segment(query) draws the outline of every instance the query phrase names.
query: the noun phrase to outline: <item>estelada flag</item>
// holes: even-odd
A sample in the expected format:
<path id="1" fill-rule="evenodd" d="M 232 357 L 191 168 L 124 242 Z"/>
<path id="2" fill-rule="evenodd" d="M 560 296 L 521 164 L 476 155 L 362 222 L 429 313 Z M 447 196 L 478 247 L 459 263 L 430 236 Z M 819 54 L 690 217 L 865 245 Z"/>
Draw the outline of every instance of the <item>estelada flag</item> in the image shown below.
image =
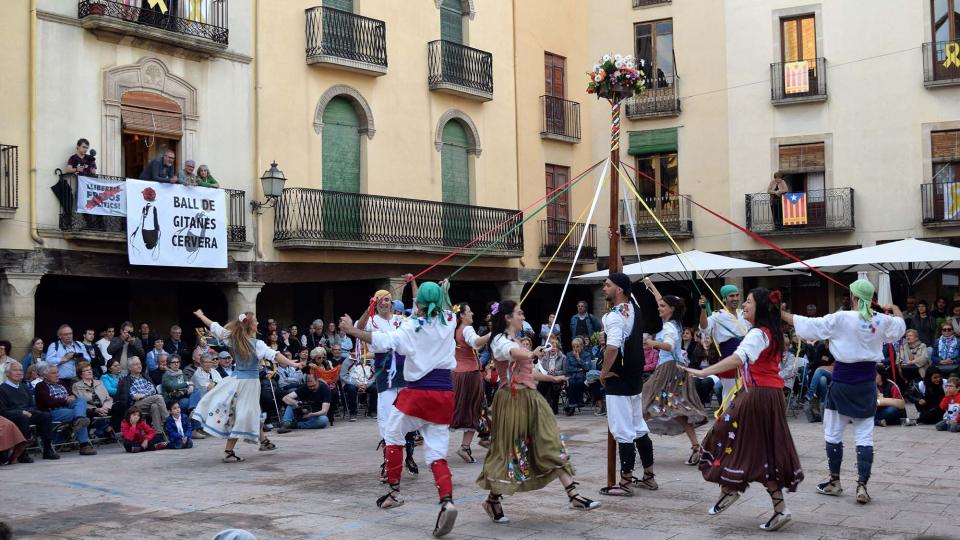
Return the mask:
<path id="1" fill-rule="evenodd" d="M 807 214 L 807 200 L 805 192 L 797 192 L 793 193 L 787 193 L 782 196 L 782 201 L 783 223 L 785 226 L 798 225 L 806 225 L 808 221 Z"/>
<path id="2" fill-rule="evenodd" d="M 787 95 L 801 93 L 805 93 L 809 92 L 809 67 L 807 61 L 802 60 L 795 62 L 789 62 L 784 64 L 784 80 L 785 92 Z"/>

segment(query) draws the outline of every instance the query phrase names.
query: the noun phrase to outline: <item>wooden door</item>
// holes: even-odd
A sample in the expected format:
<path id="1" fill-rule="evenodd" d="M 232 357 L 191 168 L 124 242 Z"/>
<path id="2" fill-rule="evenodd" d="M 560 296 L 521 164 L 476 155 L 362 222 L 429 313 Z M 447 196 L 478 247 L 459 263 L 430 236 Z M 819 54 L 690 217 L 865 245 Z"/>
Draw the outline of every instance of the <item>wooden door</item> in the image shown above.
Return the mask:
<path id="1" fill-rule="evenodd" d="M 816 45 L 816 23 L 813 13 L 795 17 L 781 19 L 781 50 L 782 56 L 781 60 L 784 64 L 792 62 L 803 61 L 808 62 L 809 91 L 805 94 L 790 94 L 790 97 L 799 97 L 805 95 L 818 95 L 818 82 L 817 61 L 818 53 Z M 784 79 L 781 84 L 786 85 L 786 68 L 781 66 L 781 75 Z"/>
<path id="2" fill-rule="evenodd" d="M 470 240 L 472 227 L 470 200 L 470 185 L 468 148 L 469 144 L 466 128 L 458 121 L 452 119 L 444 127 L 442 133 L 441 162 L 442 192 L 442 202 L 447 203 L 442 210 L 442 234 L 444 245 L 453 247 L 465 245 Z"/>
<path id="3" fill-rule="evenodd" d="M 936 44 L 931 51 L 934 76 L 934 80 L 946 80 L 960 78 L 960 66 L 952 55 L 948 55 L 948 47 L 960 40 L 960 0 L 931 0 L 931 9 L 933 40 Z"/>
<path id="4" fill-rule="evenodd" d="M 565 191 L 558 194 L 549 195 L 566 184 L 569 180 L 569 167 L 547 164 L 545 168 L 546 191 L 549 200 L 555 195 L 559 195 L 547 207 L 547 237 L 546 241 L 548 252 L 552 253 L 567 234 L 571 225 L 569 221 L 569 192 Z"/>
<path id="5" fill-rule="evenodd" d="M 566 122 L 564 102 L 565 90 L 565 58 L 551 53 L 545 53 L 545 62 L 544 66 L 545 78 L 545 110 L 548 132 L 561 134 L 565 133 L 565 126 Z"/>

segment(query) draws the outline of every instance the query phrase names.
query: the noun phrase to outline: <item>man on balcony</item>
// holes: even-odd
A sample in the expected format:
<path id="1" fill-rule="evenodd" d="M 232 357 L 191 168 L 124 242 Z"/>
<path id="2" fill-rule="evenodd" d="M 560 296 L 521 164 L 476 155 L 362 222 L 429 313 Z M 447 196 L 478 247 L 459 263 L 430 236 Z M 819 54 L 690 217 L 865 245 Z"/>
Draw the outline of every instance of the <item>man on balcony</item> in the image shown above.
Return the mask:
<path id="1" fill-rule="evenodd" d="M 780 230 L 783 226 L 782 195 L 789 192 L 789 188 L 785 180 L 782 172 L 778 171 L 774 173 L 773 178 L 769 183 L 767 191 L 769 195 L 771 211 L 775 228 Z"/>
<path id="2" fill-rule="evenodd" d="M 97 170 L 96 159 L 93 155 L 88 154 L 90 144 L 88 140 L 84 138 L 80 138 L 77 142 L 76 149 L 76 153 L 69 157 L 64 172 L 70 174 L 75 174 L 83 176 L 96 176 Z"/>
<path id="3" fill-rule="evenodd" d="M 138 179 L 163 183 L 179 183 L 178 177 L 175 171 L 175 154 L 173 150 L 166 149 L 156 158 L 152 160 L 143 170 Z"/>

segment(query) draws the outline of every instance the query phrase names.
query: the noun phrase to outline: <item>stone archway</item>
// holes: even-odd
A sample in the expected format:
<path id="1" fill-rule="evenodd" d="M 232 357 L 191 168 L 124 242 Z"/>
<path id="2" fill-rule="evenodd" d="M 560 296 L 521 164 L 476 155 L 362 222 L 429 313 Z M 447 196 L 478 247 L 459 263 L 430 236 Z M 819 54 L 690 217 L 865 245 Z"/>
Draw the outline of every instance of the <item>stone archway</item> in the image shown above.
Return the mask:
<path id="1" fill-rule="evenodd" d="M 473 20 L 476 14 L 475 0 L 461 0 L 462 10 L 464 15 L 468 16 L 470 20 Z M 435 4 L 438 10 L 441 6 L 443 0 L 435 0 Z"/>
<path id="2" fill-rule="evenodd" d="M 110 68 L 103 73 L 103 98 L 102 153 L 100 157 L 101 171 L 105 175 L 123 176 L 122 143 L 121 102 L 125 93 L 131 91 L 152 92 L 163 96 L 177 103 L 183 113 L 183 133 L 181 155 L 194 155 L 199 119 L 198 108 L 197 89 L 184 79 L 172 73 L 162 61 L 154 57 L 144 57 L 134 64 Z"/>
<path id="3" fill-rule="evenodd" d="M 326 108 L 332 99 L 339 96 L 345 96 L 353 106 L 361 122 L 359 132 L 365 134 L 369 140 L 375 136 L 375 126 L 371 108 L 365 98 L 355 88 L 345 85 L 334 85 L 324 92 L 319 99 L 315 109 L 315 114 L 313 123 L 315 131 L 318 135 L 322 134 L 323 126 L 323 115 Z"/>
<path id="4" fill-rule="evenodd" d="M 455 109 L 451 109 L 442 114 L 436 127 L 435 138 L 435 146 L 437 151 L 441 151 L 443 146 L 442 135 L 444 126 L 451 120 L 457 120 L 461 122 L 466 129 L 468 140 L 468 145 L 467 152 L 475 155 L 479 157 L 481 153 L 481 149 L 479 132 L 471 118 L 465 112 Z"/>

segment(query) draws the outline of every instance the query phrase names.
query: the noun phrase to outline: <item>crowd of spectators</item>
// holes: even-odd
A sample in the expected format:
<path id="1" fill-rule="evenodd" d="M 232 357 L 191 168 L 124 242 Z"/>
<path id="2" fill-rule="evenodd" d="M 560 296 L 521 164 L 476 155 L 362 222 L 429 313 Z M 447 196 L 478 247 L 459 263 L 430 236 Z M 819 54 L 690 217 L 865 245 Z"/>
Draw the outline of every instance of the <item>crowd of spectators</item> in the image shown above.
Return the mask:
<path id="1" fill-rule="evenodd" d="M 208 165 L 204 164 L 197 165 L 196 160 L 188 159 L 183 162 L 183 168 L 178 171 L 176 167 L 176 154 L 174 150 L 161 147 L 156 158 L 152 159 L 143 169 L 140 174 L 139 179 L 165 183 L 214 188 L 220 188 L 219 184 L 212 174 Z M 62 172 L 93 177 L 97 177 L 96 152 L 91 150 L 89 140 L 84 137 L 77 141 L 75 153 L 69 156 Z"/>

